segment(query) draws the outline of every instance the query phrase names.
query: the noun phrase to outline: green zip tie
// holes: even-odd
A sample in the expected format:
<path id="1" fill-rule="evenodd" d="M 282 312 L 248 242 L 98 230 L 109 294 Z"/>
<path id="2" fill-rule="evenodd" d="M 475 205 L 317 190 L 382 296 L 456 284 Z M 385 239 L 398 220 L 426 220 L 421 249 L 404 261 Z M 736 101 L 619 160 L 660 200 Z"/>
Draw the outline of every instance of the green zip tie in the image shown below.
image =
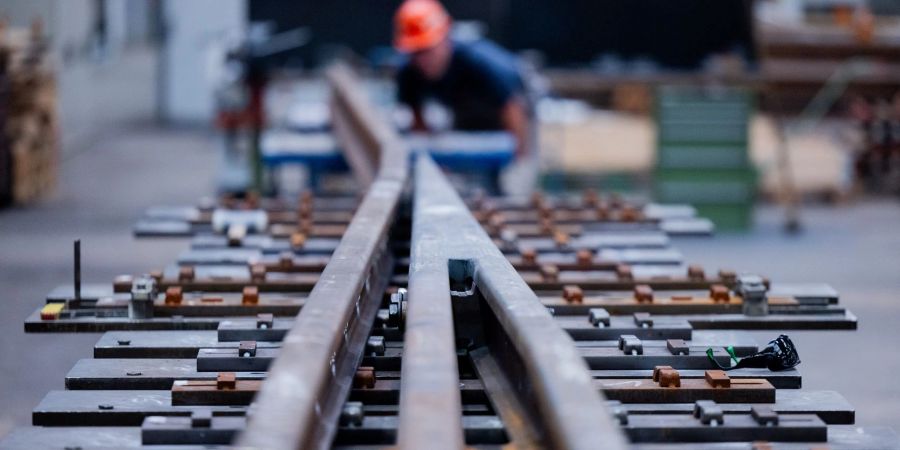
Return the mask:
<path id="1" fill-rule="evenodd" d="M 737 357 L 733 346 L 729 346 L 724 349 L 729 353 L 729 354 L 734 362 L 734 363 L 738 363 L 739 362 L 739 358 Z"/>

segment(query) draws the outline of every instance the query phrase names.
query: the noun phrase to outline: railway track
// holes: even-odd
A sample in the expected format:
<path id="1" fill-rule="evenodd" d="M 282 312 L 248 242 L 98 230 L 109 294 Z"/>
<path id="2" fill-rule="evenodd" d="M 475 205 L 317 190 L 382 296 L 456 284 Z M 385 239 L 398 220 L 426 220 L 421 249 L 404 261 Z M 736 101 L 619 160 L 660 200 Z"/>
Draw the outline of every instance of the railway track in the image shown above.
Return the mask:
<path id="1" fill-rule="evenodd" d="M 857 320 L 828 285 L 792 285 L 778 281 L 777 274 L 746 274 L 732 270 L 684 265 L 668 236 L 710 233 L 709 224 L 686 207 L 636 204 L 618 197 L 588 193 L 570 198 L 538 195 L 528 199 L 461 197 L 427 154 L 413 154 L 364 99 L 348 70 L 339 67 L 328 74 L 333 87 L 334 130 L 363 189 L 359 195 L 303 195 L 292 201 L 248 197 L 186 207 L 151 209 L 134 229 L 137 236 L 190 236 L 191 245 L 170 267 L 116 278 L 109 283 L 81 285 L 79 269 L 74 283 L 56 289 L 25 323 L 26 332 L 102 332 L 92 358 L 79 361 L 65 377 L 65 390 L 51 391 L 33 411 L 33 426 L 17 428 L 0 443 L 0 448 L 316 448 L 397 447 L 401 448 L 744 449 L 900 449 L 893 431 L 854 427 L 854 408 L 837 392 L 805 390 L 790 340 L 778 336 L 793 330 L 853 330 Z M 774 342 L 759 342 L 746 330 L 769 330 Z"/>

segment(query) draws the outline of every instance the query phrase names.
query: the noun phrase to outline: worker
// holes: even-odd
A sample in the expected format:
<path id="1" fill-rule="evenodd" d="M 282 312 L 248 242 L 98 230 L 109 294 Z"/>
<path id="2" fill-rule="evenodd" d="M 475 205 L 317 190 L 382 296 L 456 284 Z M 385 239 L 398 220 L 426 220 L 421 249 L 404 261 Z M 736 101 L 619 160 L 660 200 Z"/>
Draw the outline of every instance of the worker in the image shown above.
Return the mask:
<path id="1" fill-rule="evenodd" d="M 423 106 L 426 99 L 432 98 L 448 107 L 453 115 L 455 129 L 470 131 L 506 130 L 516 139 L 516 156 L 520 159 L 528 155 L 531 142 L 531 113 L 525 93 L 525 86 L 515 57 L 495 44 L 485 40 L 474 42 L 458 42 L 450 39 L 451 19 L 444 7 L 436 0 L 406 0 L 396 12 L 394 45 L 397 50 L 409 56 L 409 60 L 397 73 L 398 100 L 411 108 L 413 115 L 413 130 L 428 130 L 423 114 Z"/>

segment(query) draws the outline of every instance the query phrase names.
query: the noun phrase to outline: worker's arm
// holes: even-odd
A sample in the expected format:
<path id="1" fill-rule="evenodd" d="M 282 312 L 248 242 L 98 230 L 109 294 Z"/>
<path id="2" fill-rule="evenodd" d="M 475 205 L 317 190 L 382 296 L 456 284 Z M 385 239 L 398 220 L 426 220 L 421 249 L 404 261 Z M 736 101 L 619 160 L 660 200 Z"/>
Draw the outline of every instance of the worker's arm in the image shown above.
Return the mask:
<path id="1" fill-rule="evenodd" d="M 530 151 L 531 146 L 530 121 L 526 109 L 525 101 L 521 97 L 515 96 L 508 100 L 501 110 L 501 121 L 505 130 L 511 133 L 516 140 L 516 158 L 524 158 Z"/>
<path id="2" fill-rule="evenodd" d="M 410 109 L 412 113 L 412 118 L 411 131 L 428 131 L 428 126 L 424 118 L 424 114 L 421 107 L 411 107 Z"/>

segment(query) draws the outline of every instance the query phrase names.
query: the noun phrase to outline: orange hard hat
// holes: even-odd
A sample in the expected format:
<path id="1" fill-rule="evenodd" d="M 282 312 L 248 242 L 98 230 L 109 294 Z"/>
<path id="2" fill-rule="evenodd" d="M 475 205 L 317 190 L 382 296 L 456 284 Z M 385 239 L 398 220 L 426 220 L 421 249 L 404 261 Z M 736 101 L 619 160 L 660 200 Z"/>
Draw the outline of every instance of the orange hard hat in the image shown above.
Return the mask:
<path id="1" fill-rule="evenodd" d="M 395 33 L 394 38 L 394 47 L 401 52 L 414 52 L 431 48 L 446 38 L 450 30 L 451 18 L 438 0 L 406 0 L 397 11 L 394 18 Z"/>

